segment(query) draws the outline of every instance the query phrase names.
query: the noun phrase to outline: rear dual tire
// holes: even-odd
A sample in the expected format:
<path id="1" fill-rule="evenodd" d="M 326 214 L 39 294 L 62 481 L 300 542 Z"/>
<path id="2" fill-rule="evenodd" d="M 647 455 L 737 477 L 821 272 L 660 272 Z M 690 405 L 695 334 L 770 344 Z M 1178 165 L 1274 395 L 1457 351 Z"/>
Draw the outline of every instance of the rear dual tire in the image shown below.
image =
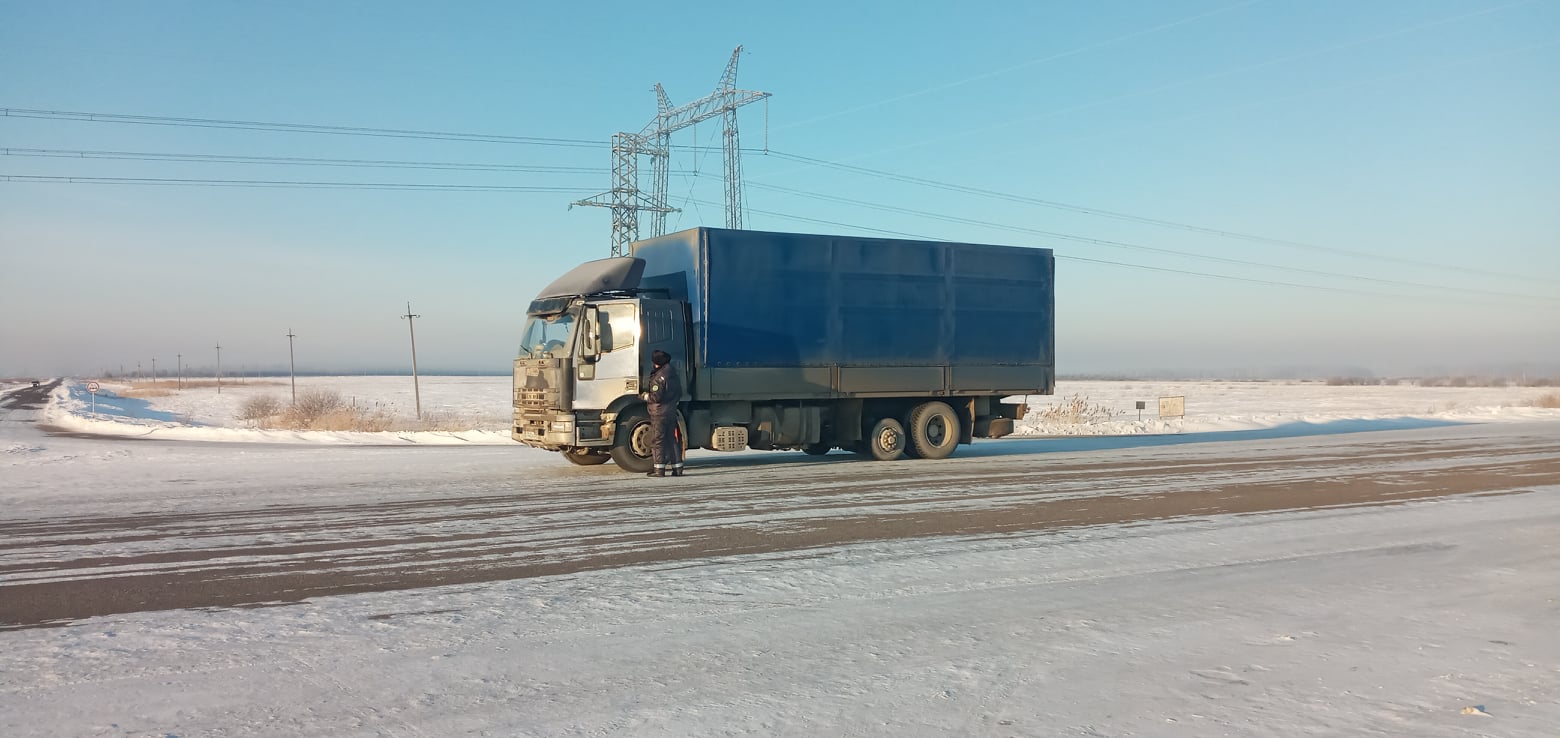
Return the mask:
<path id="1" fill-rule="evenodd" d="M 902 422 L 894 418 L 878 419 L 856 450 L 876 460 L 889 461 L 903 457 L 931 459 L 943 459 L 951 455 L 959 443 L 961 430 L 958 414 L 947 404 L 937 400 L 916 405 Z"/>
<path id="2" fill-rule="evenodd" d="M 938 400 L 917 405 L 908 416 L 909 451 L 915 458 L 942 459 L 951 455 L 959 443 L 961 432 L 958 416 L 949 405 Z"/>

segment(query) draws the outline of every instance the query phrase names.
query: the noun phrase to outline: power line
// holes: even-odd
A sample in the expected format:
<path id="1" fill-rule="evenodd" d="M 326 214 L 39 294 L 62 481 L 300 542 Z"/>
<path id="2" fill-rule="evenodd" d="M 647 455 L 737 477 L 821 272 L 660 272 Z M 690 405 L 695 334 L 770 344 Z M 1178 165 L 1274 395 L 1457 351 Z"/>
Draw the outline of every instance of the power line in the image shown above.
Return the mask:
<path id="1" fill-rule="evenodd" d="M 1378 261 L 1453 271 L 1459 273 L 1548 283 L 1545 279 L 1484 270 L 1465 265 L 1452 265 L 1362 252 L 1179 222 L 1084 206 L 952 183 L 771 150 L 770 155 L 787 160 L 845 171 L 866 176 L 967 194 L 1123 221 L 1132 222 L 1232 239 Z"/>
<path id="2" fill-rule="evenodd" d="M 1171 249 L 1077 235 L 925 211 L 769 185 L 753 184 L 754 188 L 784 193 L 816 200 L 839 203 L 876 210 L 909 215 L 958 224 L 972 225 L 1113 248 L 1119 248 L 1234 265 L 1276 270 L 1293 273 L 1370 282 L 1379 284 L 1475 294 L 1487 296 L 1536 300 L 1560 301 L 1560 297 L 1542 296 L 1430 284 L 1335 272 L 1202 254 Z"/>
<path id="3" fill-rule="evenodd" d="M 519 172 L 574 174 L 600 174 L 609 171 L 603 167 L 584 167 L 489 163 L 434 162 L 412 161 L 347 159 L 237 155 L 47 149 L 17 148 L 0 148 L 0 155 L 27 157 L 185 162 L 383 168 L 432 170 Z"/>
<path id="4" fill-rule="evenodd" d="M 1541 282 L 1540 278 L 1354 251 L 1047 200 L 879 170 L 772 150 L 764 152 L 785 160 L 950 191 L 1239 240 L 1335 254 L 1348 257 L 1456 271 L 1460 273 Z M 583 140 L 398 129 L 79 112 L 0 108 L 0 116 L 12 117 L 318 133 L 586 147 L 606 147 L 605 142 Z M 194 161 L 400 168 L 454 169 L 480 171 L 530 171 L 554 173 L 600 173 L 601 168 L 431 162 L 403 162 L 387 160 L 339 160 L 280 157 L 162 154 L 31 149 L 4 149 L 6 155 Z M 101 184 L 262 187 L 337 189 L 576 192 L 580 188 L 420 184 L 84 177 L 53 177 L 22 175 L 0 175 L 5 181 L 59 182 Z M 1531 2 L 1522 0 L 1322 49 L 1330 50 Z M 721 147 L 674 146 L 699 151 Z M 1061 234 L 1046 234 L 1061 238 L 1081 239 Z M 1298 270 L 1274 265 L 1260 265 L 1272 268 Z M 1181 253 L 1194 258 L 1219 259 Z M 1154 249 L 1118 244 L 1130 248 Z"/>
<path id="5" fill-rule="evenodd" d="M 1396 299 L 1438 299 L 1444 302 L 1491 304 L 1487 301 L 1464 298 L 1438 298 L 1431 296 L 1406 295 L 1349 288 L 1263 279 L 1196 271 L 1066 255 L 1055 255 L 1058 260 L 1080 262 L 1149 271 L 1207 278 L 1260 285 L 1324 291 Z M 902 231 L 864 226 L 836 221 L 765 210 L 753 209 L 752 212 L 784 219 L 882 234 L 888 236 L 934 241 L 943 239 L 939 237 Z M 703 204 L 714 204 L 702 200 Z"/>
<path id="6" fill-rule="evenodd" d="M 692 172 L 682 172 L 683 179 L 688 185 L 688 194 L 684 199 L 681 207 L 677 210 L 677 217 L 673 225 L 674 231 L 680 225 L 683 210 L 691 203 L 702 164 L 709 151 L 716 150 L 721 150 L 720 147 L 702 146 L 697 146 L 697 130 L 694 126 L 695 146 L 689 147 L 697 154 L 694 158 Z M 712 127 L 709 136 L 710 141 L 720 133 L 720 129 Z M 702 212 L 698 211 L 697 203 L 693 203 L 696 215 L 702 220 Z"/>
<path id="7" fill-rule="evenodd" d="M 386 190 L 425 191 L 452 191 L 543 192 L 566 193 L 589 192 L 590 188 L 574 187 L 471 185 L 402 183 L 383 183 L 255 180 L 179 179 L 18 175 L 0 174 L 0 181 L 81 184 L 232 187 Z"/>
<path id="8" fill-rule="evenodd" d="M 1150 266 L 1105 260 L 1057 255 L 1056 259 L 1077 261 L 1220 279 L 1272 286 L 1279 286 L 1349 293 L 1381 297 L 1398 297 L 1398 295 L 1345 288 L 1276 281 Z M 903 231 L 863 226 L 842 222 L 764 210 L 754 209 L 755 213 L 792 220 L 852 229 L 898 237 L 929 241 L 944 240 L 939 237 Z"/>
<path id="9" fill-rule="evenodd" d="M 589 140 L 386 128 L 252 121 L 65 111 L 55 111 L 13 108 L 0 108 L 0 116 L 10 117 L 114 123 L 266 131 L 459 141 L 586 148 L 606 148 L 607 142 Z"/>

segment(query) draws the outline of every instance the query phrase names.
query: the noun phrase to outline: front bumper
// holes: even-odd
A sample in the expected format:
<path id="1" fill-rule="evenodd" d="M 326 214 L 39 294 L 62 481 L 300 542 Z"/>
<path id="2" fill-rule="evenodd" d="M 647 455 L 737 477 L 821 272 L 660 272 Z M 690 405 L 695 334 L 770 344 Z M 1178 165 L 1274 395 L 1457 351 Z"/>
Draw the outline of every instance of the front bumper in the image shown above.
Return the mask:
<path id="1" fill-rule="evenodd" d="M 611 434 L 604 425 L 601 413 L 582 413 L 578 416 L 572 413 L 541 413 L 515 410 L 512 431 L 513 440 L 531 446 L 548 450 L 561 450 L 566 448 L 611 446 Z"/>

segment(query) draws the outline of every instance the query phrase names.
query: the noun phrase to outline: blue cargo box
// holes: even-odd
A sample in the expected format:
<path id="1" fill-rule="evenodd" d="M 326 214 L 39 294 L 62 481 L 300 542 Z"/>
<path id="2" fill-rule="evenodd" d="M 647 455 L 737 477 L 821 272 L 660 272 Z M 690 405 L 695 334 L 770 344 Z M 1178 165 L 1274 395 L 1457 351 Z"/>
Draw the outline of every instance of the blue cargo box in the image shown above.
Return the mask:
<path id="1" fill-rule="evenodd" d="M 698 368 L 946 367 L 1023 366 L 1045 368 L 1046 390 L 1054 369 L 1054 255 L 1049 249 L 973 244 L 698 228 L 636 243 L 631 254 L 646 262 L 642 288 L 662 289 L 691 305 L 695 360 Z M 1027 380 L 1019 389 L 1042 390 Z"/>

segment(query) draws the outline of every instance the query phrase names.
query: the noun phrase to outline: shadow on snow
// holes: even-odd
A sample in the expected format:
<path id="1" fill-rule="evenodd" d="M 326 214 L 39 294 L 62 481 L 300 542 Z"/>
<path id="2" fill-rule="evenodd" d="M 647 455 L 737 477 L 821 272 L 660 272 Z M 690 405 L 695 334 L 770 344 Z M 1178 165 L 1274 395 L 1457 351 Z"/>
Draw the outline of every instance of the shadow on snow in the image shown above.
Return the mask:
<path id="1" fill-rule="evenodd" d="M 151 409 L 149 401 L 144 399 L 121 397 L 110 391 L 100 389 L 96 398 L 96 412 L 99 417 L 117 417 L 150 420 L 162 422 L 188 422 L 169 412 Z M 69 390 L 72 399 L 83 402 L 85 412 L 90 413 L 94 402 L 92 396 L 82 384 L 71 383 Z"/>
<path id="2" fill-rule="evenodd" d="M 1141 434 L 1110 436 L 1070 436 L 1010 437 L 1002 439 L 979 439 L 973 444 L 959 447 L 952 458 L 963 458 L 1144 448 L 1202 443 L 1229 442 L 1308 437 L 1379 431 L 1412 430 L 1465 425 L 1461 422 L 1411 417 L 1392 418 L 1339 420 L 1318 423 L 1296 422 L 1263 429 L 1200 432 L 1173 434 Z M 759 453 L 728 457 L 701 453 L 688 459 L 690 469 L 700 466 L 714 467 L 772 463 L 783 460 L 795 463 L 833 463 L 865 459 L 853 453 L 835 450 L 823 457 L 804 457 L 798 453 L 786 453 L 782 456 Z"/>
<path id="3" fill-rule="evenodd" d="M 1010 438 L 993 441 L 981 440 L 956 452 L 956 456 L 973 456 L 1068 452 L 1141 448 L 1215 442 L 1232 442 L 1320 436 L 1379 431 L 1413 430 L 1463 425 L 1462 422 L 1410 417 L 1338 420 L 1318 423 L 1294 422 L 1268 428 L 1232 431 L 1216 431 L 1170 434 L 1152 434 L 1109 436 L 1059 436 Z"/>

